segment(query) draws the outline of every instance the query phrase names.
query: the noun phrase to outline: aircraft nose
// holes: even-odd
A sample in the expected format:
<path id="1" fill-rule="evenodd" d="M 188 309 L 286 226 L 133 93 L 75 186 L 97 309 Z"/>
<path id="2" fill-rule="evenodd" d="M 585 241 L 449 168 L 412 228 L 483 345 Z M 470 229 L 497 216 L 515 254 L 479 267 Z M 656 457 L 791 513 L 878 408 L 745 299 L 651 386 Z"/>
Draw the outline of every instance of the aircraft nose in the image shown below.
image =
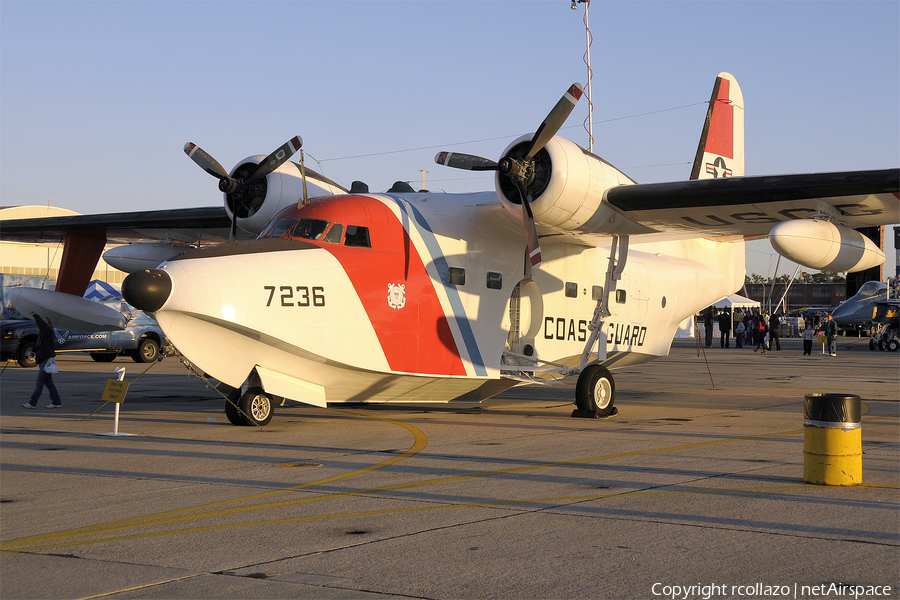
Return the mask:
<path id="1" fill-rule="evenodd" d="M 833 309 L 831 313 L 833 318 L 840 319 L 846 318 L 852 316 L 857 311 L 859 307 L 857 303 L 848 301 L 846 301 Z"/>
<path id="2" fill-rule="evenodd" d="M 134 307 L 147 312 L 155 312 L 165 305 L 172 291 L 172 280 L 165 271 L 157 269 L 147 269 L 135 272 L 129 275 L 123 280 L 121 288 L 122 294 L 125 300 Z"/>

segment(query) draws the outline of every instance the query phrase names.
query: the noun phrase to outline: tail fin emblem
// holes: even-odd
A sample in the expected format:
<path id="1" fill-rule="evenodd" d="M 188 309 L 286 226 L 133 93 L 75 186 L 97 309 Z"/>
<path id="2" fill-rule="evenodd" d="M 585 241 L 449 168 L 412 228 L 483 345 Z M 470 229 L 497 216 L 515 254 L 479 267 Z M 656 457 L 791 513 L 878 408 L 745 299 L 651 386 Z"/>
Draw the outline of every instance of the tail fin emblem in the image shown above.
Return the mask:
<path id="1" fill-rule="evenodd" d="M 721 157 L 717 157 L 713 163 L 706 163 L 706 173 L 712 175 L 713 178 L 724 177 L 732 177 L 732 169 L 727 166 L 724 159 Z"/>

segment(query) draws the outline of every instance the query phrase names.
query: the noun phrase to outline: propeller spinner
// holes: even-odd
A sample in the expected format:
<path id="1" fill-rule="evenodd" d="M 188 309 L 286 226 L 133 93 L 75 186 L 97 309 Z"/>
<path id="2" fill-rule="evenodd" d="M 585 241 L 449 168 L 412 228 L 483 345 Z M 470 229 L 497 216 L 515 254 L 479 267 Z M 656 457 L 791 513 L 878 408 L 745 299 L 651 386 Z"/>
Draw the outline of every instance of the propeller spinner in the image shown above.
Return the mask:
<path id="1" fill-rule="evenodd" d="M 455 168 L 476 171 L 495 170 L 515 186 L 521 200 L 523 224 L 525 231 L 529 256 L 532 265 L 535 269 L 541 265 L 541 252 L 534 219 L 530 204 L 533 200 L 532 188 L 536 182 L 535 171 L 535 157 L 558 132 L 583 94 L 583 86 L 577 82 L 569 87 L 538 128 L 524 154 L 520 151 L 521 145 L 513 148 L 497 162 L 477 156 L 460 153 L 439 152 L 435 158 L 436 163 Z"/>
<path id="2" fill-rule="evenodd" d="M 245 164 L 236 169 L 233 177 L 228 174 L 218 161 L 194 143 L 188 142 L 184 147 L 184 152 L 202 169 L 219 180 L 218 189 L 225 194 L 232 213 L 231 239 L 235 239 L 237 218 L 250 216 L 265 199 L 266 189 L 265 177 L 277 169 L 302 147 L 302 140 L 301 136 L 295 136 L 270 154 L 257 165 Z"/>

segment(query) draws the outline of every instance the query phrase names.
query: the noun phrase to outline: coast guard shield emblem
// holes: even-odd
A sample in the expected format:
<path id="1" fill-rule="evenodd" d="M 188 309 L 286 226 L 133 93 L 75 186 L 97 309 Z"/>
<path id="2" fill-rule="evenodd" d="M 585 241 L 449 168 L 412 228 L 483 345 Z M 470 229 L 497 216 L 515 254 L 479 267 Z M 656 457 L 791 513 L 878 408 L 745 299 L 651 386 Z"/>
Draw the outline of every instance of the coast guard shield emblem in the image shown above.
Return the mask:
<path id="1" fill-rule="evenodd" d="M 389 306 L 394 309 L 402 309 L 405 305 L 405 285 L 397 284 L 388 284 L 388 296 L 387 298 Z"/>

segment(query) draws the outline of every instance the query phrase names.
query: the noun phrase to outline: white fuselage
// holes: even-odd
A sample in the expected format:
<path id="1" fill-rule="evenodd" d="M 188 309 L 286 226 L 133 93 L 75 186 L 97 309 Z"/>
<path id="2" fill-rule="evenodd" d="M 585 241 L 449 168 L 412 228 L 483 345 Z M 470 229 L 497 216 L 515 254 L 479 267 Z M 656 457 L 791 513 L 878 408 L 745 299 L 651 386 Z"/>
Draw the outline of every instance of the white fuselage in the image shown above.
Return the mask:
<path id="1" fill-rule="evenodd" d="M 526 262 L 524 236 L 491 193 L 467 195 L 417 193 L 344 196 L 325 199 L 283 212 L 278 218 L 322 225 L 316 240 L 275 229 L 259 240 L 218 246 L 189 253 L 160 265 L 172 280 L 172 294 L 156 316 L 165 333 L 184 356 L 208 374 L 236 388 L 253 378 L 271 394 L 307 403 L 480 400 L 515 384 L 500 375 L 509 363 L 503 352 L 576 367 L 589 334 L 588 328 L 609 263 L 609 236 L 550 236 L 542 238 L 544 264 L 533 272 Z M 610 316 L 604 321 L 600 361 L 612 368 L 667 355 L 676 328 L 682 320 L 740 287 L 744 277 L 743 241 L 687 240 L 645 243 L 633 238 L 622 276 L 609 300 Z M 369 247 L 351 242 L 351 234 L 365 228 Z"/>

